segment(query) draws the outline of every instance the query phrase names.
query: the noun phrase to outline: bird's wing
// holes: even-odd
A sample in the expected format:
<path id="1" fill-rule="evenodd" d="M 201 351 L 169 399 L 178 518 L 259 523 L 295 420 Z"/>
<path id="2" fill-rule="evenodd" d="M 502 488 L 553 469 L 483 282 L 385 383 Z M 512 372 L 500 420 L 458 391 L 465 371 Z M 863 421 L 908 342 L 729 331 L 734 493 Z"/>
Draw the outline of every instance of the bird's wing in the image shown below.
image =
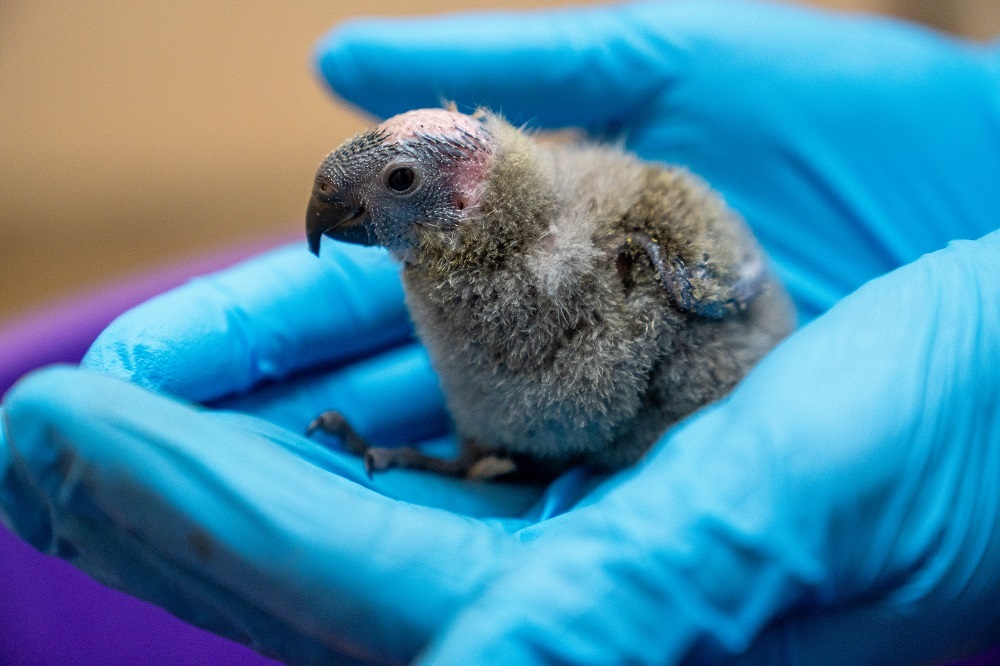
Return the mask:
<path id="1" fill-rule="evenodd" d="M 769 279 L 764 253 L 744 221 L 723 202 L 720 196 L 699 179 L 683 169 L 651 165 L 643 172 L 644 184 L 641 194 L 622 219 L 621 233 L 625 234 L 619 252 L 634 262 L 643 255 L 678 308 L 709 318 L 723 318 L 744 311 L 762 290 Z"/>

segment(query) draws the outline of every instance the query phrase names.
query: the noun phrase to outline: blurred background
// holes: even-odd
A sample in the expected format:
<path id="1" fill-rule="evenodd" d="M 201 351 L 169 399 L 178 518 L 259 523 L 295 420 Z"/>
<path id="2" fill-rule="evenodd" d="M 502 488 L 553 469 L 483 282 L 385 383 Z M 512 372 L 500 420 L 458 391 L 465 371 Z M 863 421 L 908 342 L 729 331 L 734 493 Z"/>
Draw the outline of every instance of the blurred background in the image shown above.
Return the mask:
<path id="1" fill-rule="evenodd" d="M 316 165 L 329 150 L 370 121 L 329 96 L 313 76 L 309 60 L 312 43 L 332 25 L 350 16 L 417 14 L 491 7 L 513 9 L 571 4 L 560 0 L 460 0 L 360 1 L 302 0 L 290 3 L 251 3 L 234 0 L 178 0 L 168 3 L 136 3 L 123 0 L 0 0 L 0 323 L 36 306 L 173 260 L 267 237 L 301 237 L 303 215 Z M 1000 36 L 1000 4 L 995 0 L 811 0 L 810 4 L 841 10 L 894 14 L 977 40 Z"/>

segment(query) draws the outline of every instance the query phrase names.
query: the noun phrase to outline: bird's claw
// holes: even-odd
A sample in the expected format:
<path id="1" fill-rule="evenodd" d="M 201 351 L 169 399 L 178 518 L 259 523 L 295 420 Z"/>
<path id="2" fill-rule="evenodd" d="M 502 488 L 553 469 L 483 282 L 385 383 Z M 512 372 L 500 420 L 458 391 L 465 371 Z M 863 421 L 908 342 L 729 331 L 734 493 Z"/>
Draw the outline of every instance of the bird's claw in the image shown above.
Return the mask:
<path id="1" fill-rule="evenodd" d="M 306 430 L 306 436 L 311 436 L 314 432 L 319 431 L 335 436 L 340 440 L 345 449 L 356 455 L 362 456 L 372 447 L 352 428 L 344 416 L 338 411 L 331 410 L 322 413 L 310 423 Z"/>
<path id="2" fill-rule="evenodd" d="M 318 430 L 335 435 L 340 435 L 349 427 L 346 420 L 343 415 L 336 411 L 328 411 L 321 414 L 310 423 L 306 431 L 307 436 L 311 435 Z"/>
<path id="3" fill-rule="evenodd" d="M 474 457 L 465 454 L 456 459 L 444 459 L 430 456 L 412 446 L 384 447 L 373 447 L 353 429 L 341 413 L 331 410 L 321 414 L 310 423 L 306 431 L 307 436 L 320 431 L 337 437 L 347 451 L 361 457 L 368 477 L 372 478 L 376 472 L 381 472 L 394 468 L 420 470 L 472 480 L 490 480 L 513 472 L 518 468 L 512 460 L 492 455 L 481 455 Z"/>

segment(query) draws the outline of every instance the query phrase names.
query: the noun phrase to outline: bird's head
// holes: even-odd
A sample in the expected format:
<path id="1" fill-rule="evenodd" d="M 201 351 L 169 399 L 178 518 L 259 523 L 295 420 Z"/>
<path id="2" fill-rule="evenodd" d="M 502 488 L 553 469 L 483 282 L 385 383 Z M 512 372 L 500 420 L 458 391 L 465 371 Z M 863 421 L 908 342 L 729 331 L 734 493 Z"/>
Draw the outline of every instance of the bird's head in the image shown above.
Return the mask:
<path id="1" fill-rule="evenodd" d="M 481 199 L 496 150 L 492 137 L 479 118 L 444 109 L 422 109 L 392 117 L 374 129 L 354 137 L 328 155 L 318 169 L 307 213 L 307 236 L 310 250 L 318 255 L 322 236 L 365 245 L 380 245 L 400 254 L 415 244 L 419 227 L 448 228 L 458 224 L 475 211 Z"/>

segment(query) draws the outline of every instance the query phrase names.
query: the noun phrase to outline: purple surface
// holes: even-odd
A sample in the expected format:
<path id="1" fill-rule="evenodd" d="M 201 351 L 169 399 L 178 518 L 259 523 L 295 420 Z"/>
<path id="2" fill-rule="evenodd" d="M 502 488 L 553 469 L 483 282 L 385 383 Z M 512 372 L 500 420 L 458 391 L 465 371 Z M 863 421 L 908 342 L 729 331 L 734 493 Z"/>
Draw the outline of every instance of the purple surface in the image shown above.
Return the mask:
<path id="1" fill-rule="evenodd" d="M 219 665 L 264 666 L 276 664 L 241 645 L 225 640 L 180 621 L 159 608 L 100 585 L 61 560 L 41 554 L 0 526 L 0 665 L 62 666 L 71 665 Z M 28 314 L 17 321 L 0 326 L 0 393 L 5 392 L 18 377 L 37 367 L 54 362 L 77 362 L 101 330 L 121 312 L 192 277 L 223 267 L 280 242 L 276 240 L 233 249 L 168 267 Z M 1000 647 L 978 656 L 950 663 L 954 666 L 988 666 L 1000 664 Z"/>
<path id="2" fill-rule="evenodd" d="M 211 665 L 239 664 L 249 666 L 276 664 L 246 648 L 184 623 L 159 608 L 100 585 L 61 560 L 38 553 L 0 525 L 0 664 L 41 666 L 162 664 Z M 195 276 L 221 268 L 292 237 L 288 236 L 237 248 L 180 263 L 68 300 L 45 307 L 0 326 L 0 395 L 25 372 L 53 362 L 78 362 L 95 337 L 120 313 Z"/>

